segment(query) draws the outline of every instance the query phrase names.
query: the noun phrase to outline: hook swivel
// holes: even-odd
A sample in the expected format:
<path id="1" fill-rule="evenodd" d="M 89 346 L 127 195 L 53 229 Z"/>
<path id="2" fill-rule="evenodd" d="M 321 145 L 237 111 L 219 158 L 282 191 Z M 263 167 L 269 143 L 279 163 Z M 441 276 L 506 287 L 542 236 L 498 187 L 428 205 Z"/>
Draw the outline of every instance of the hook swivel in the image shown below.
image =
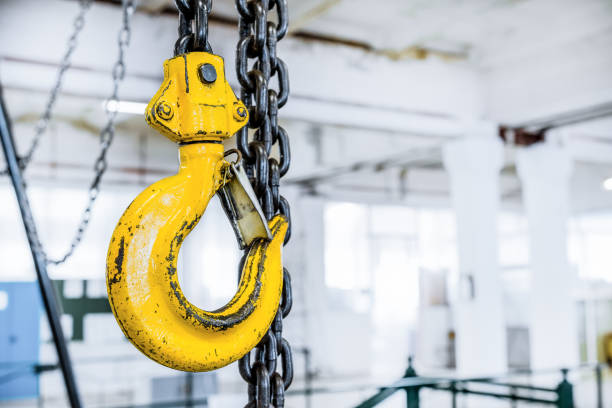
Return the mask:
<path id="1" fill-rule="evenodd" d="M 147 107 L 146 118 L 148 124 L 179 145 L 180 166 L 177 174 L 154 183 L 137 196 L 121 217 L 112 236 L 107 257 L 107 289 L 112 310 L 124 334 L 145 355 L 163 365 L 182 371 L 207 371 L 222 367 L 240 358 L 257 345 L 266 333 L 278 310 L 283 285 L 282 246 L 288 223 L 281 214 L 266 222 L 253 191 L 239 162 L 230 164 L 225 160 L 222 140 L 230 137 L 248 123 L 248 112 L 244 104 L 238 100 L 225 79 L 223 58 L 204 52 L 190 52 L 166 61 L 164 65 L 164 82 Z M 230 302 L 216 311 L 205 311 L 190 303 L 181 290 L 177 274 L 177 259 L 181 244 L 203 215 L 209 201 L 218 192 L 241 247 L 249 249 L 244 261 L 238 290 Z"/>

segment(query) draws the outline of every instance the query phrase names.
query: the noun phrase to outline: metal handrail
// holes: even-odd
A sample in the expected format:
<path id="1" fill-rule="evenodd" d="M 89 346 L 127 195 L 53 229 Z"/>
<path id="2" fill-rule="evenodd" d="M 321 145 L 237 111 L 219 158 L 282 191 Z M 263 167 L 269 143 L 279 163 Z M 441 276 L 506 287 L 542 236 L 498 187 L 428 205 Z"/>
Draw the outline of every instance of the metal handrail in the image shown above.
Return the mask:
<path id="1" fill-rule="evenodd" d="M 359 404 L 356 408 L 363 408 L 374 407 L 387 399 L 399 391 L 404 391 L 407 395 L 407 408 L 419 407 L 419 390 L 425 388 L 452 393 L 455 408 L 457 394 L 484 396 L 505 399 L 515 402 L 525 402 L 545 404 L 565 408 L 573 408 L 573 397 L 572 384 L 567 381 L 567 375 L 571 372 L 589 369 L 595 371 L 597 388 L 597 408 L 603 408 L 602 371 L 605 364 L 582 364 L 569 369 L 527 370 L 518 370 L 502 375 L 463 378 L 433 377 L 418 376 L 411 363 L 404 377 L 386 385 L 366 383 L 357 385 L 353 384 L 344 386 L 324 387 L 312 387 L 306 384 L 306 388 L 289 390 L 286 395 L 315 395 L 337 393 L 363 392 L 369 390 L 379 390 L 373 396 Z M 507 381 L 513 377 L 528 375 L 544 375 L 561 372 L 563 379 L 556 387 L 546 387 Z M 39 365 L 24 361 L 8 363 L 7 367 L 29 367 L 31 372 L 38 374 L 60 368 L 56 364 L 47 364 L 43 370 L 36 369 Z M 156 408 L 184 406 L 187 400 L 157 402 L 141 405 L 128 405 L 120 408 Z M 508 393 L 493 391 L 486 391 L 470 388 L 469 384 L 477 384 L 496 387 L 503 387 L 508 389 Z M 554 394 L 549 399 L 539 396 L 526 396 L 518 394 L 522 390 Z M 73 361 L 77 365 L 104 361 L 96 358 Z M 206 402 L 206 397 L 200 400 L 190 399 L 190 403 Z M 131 360 L 133 356 L 122 356 Z M 118 361 L 114 359 L 108 363 Z"/>
<path id="2" fill-rule="evenodd" d="M 570 371 L 576 371 L 586 369 L 593 369 L 596 375 L 596 392 L 597 408 L 603 408 L 602 373 L 603 364 L 583 364 L 570 369 L 566 368 L 536 371 L 530 370 L 521 370 L 509 373 L 503 376 L 493 376 L 473 378 L 451 378 L 423 377 L 417 376 L 410 358 L 408 370 L 403 378 L 387 386 L 380 388 L 379 392 L 361 403 L 355 408 L 368 408 L 376 406 L 400 390 L 404 390 L 407 395 L 407 408 L 419 408 L 419 390 L 424 387 L 442 391 L 452 392 L 452 408 L 456 407 L 456 394 L 467 394 L 485 396 L 523 402 L 547 404 L 561 408 L 574 408 L 573 393 L 573 385 L 568 381 L 567 376 Z M 556 387 L 552 388 L 507 382 L 502 380 L 521 375 L 536 375 L 549 374 L 553 372 L 561 372 L 562 379 Z M 508 388 L 508 393 L 474 390 L 466 386 L 471 383 L 477 383 Z M 554 393 L 553 399 L 520 395 L 519 390 Z"/>

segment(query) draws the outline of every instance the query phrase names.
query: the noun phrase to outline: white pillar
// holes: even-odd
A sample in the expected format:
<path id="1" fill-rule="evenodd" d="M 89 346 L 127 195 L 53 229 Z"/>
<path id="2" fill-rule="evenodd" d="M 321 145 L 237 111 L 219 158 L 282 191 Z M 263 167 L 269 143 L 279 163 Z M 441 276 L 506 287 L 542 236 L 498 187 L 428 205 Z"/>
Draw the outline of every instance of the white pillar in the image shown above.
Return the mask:
<path id="1" fill-rule="evenodd" d="M 549 143 L 543 143 L 519 150 L 517 156 L 517 170 L 522 182 L 523 202 L 529 226 L 529 239 L 531 278 L 531 309 L 530 334 L 531 364 L 533 369 L 543 369 L 576 364 L 578 360 L 578 351 L 575 310 L 575 304 L 571 291 L 573 280 L 567 257 L 567 224 L 569 216 L 569 183 L 572 170 L 572 160 L 566 149 Z"/>
<path id="2" fill-rule="evenodd" d="M 456 335 L 456 359 L 458 372 L 463 375 L 481 375 L 502 373 L 507 370 L 506 330 L 504 322 L 500 273 L 498 263 L 498 211 L 500 198 L 499 187 L 499 174 L 503 161 L 503 146 L 497 135 L 497 128 L 492 124 L 480 123 L 472 128 L 468 137 L 445 145 L 443 152 L 444 165 L 449 173 L 452 200 L 456 214 L 460 280 L 460 294 L 453 306 L 453 317 Z"/>
<path id="3" fill-rule="evenodd" d="M 331 364 L 325 350 L 328 350 L 329 336 L 328 330 L 321 330 L 326 324 L 326 317 L 330 314 L 327 299 L 327 289 L 325 285 L 325 234 L 324 215 L 325 205 L 322 198 L 303 196 L 294 205 L 293 216 L 294 226 L 301 220 L 301 236 L 303 251 L 301 255 L 303 288 L 304 316 L 304 337 L 305 345 L 310 348 L 311 362 L 311 368 L 318 371 L 329 372 Z M 340 336 L 338 332 L 332 332 L 332 335 Z"/>

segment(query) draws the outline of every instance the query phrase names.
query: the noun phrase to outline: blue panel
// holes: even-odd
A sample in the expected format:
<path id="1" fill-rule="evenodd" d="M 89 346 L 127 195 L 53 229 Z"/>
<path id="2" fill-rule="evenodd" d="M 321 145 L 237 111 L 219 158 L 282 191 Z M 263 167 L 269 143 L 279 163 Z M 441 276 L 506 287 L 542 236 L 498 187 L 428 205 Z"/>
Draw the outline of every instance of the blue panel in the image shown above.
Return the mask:
<path id="1" fill-rule="evenodd" d="M 36 282 L 0 282 L 0 400 L 23 398 L 32 398 L 38 396 L 38 378 L 33 372 L 33 365 L 38 364 L 40 333 L 39 335 L 40 307 L 40 300 L 38 287 Z"/>

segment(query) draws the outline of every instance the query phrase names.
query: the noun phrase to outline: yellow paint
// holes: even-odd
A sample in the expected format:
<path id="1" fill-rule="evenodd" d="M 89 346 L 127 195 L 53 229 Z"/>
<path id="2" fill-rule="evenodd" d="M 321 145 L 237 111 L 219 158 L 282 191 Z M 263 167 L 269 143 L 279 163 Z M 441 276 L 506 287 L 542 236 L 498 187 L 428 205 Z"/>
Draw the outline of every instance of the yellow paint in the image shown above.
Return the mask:
<path id="1" fill-rule="evenodd" d="M 218 56 L 202 52 L 194 52 L 181 55 L 166 61 L 164 65 L 164 79 L 158 91 L 148 105 L 145 113 L 147 122 L 154 128 L 171 140 L 181 143 L 208 140 L 218 141 L 225 138 L 229 138 L 247 123 L 248 113 L 243 103 L 237 99 L 225 78 L 223 59 Z M 202 80 L 198 71 L 201 65 L 210 64 L 216 68 L 217 80 L 211 84 L 207 84 Z"/>
<path id="2" fill-rule="evenodd" d="M 223 158 L 222 139 L 230 136 L 247 123 L 248 115 L 242 102 L 238 101 L 225 79 L 222 58 L 210 54 L 197 52 L 181 55 L 164 63 L 164 82 L 148 106 L 146 118 L 149 124 L 171 139 L 180 143 L 190 142 L 179 146 L 180 166 L 177 174 L 159 181 L 145 189 L 129 206 L 119 221 L 111 239 L 107 259 L 107 286 L 111 307 L 120 326 L 127 337 L 144 354 L 161 364 L 183 371 L 208 371 L 224 366 L 242 357 L 258 343 L 267 331 L 277 312 L 282 290 L 282 246 L 288 224 L 284 217 L 278 215 L 269 222 L 273 240 L 258 239 L 252 244 L 245 262 L 237 293 L 227 305 L 213 312 L 204 311 L 189 302 L 182 293 L 177 276 L 177 257 L 182 242 L 199 221 L 209 201 L 223 183 L 228 163 Z M 217 80 L 209 85 L 199 77 L 198 68 L 205 63 L 213 64 L 217 72 Z"/>

